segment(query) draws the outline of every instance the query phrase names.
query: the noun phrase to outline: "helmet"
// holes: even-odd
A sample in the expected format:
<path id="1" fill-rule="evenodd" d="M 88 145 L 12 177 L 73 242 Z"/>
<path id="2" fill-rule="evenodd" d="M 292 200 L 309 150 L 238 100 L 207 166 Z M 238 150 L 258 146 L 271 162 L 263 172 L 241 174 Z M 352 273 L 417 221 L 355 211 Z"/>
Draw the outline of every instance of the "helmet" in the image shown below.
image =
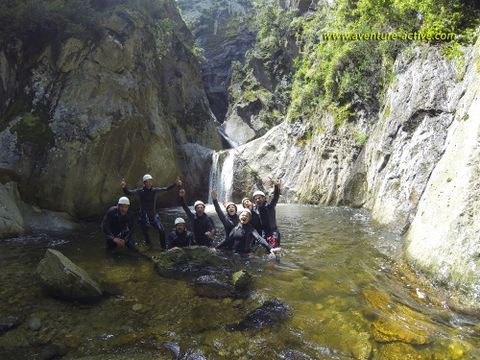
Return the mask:
<path id="1" fill-rule="evenodd" d="M 226 205 L 227 210 L 229 206 L 233 205 L 235 208 L 236 210 L 237 208 L 237 207 L 235 203 L 233 202 L 227 202 Z"/>
<path id="2" fill-rule="evenodd" d="M 197 206 L 201 205 L 205 207 L 205 204 L 201 201 L 199 200 L 194 203 L 194 205 L 195 210 Z"/>
<path id="3" fill-rule="evenodd" d="M 243 212 L 247 212 L 250 216 L 252 216 L 252 212 L 248 209 L 246 208 L 242 210 L 242 214 Z"/>
<path id="4" fill-rule="evenodd" d="M 149 174 L 145 174 L 143 177 L 143 182 L 148 181 L 146 180 L 151 180 L 154 178 Z"/>
<path id="5" fill-rule="evenodd" d="M 254 199 L 256 196 L 260 196 L 258 195 L 265 197 L 265 193 L 261 191 L 258 190 L 254 192 L 253 195 Z"/>
<path id="6" fill-rule="evenodd" d="M 175 221 L 175 225 L 181 224 L 185 224 L 185 220 L 183 218 L 179 217 L 180 218 L 176 218 Z"/>
<path id="7" fill-rule="evenodd" d="M 244 202 L 251 199 L 247 198 L 243 198 L 241 202 L 242 206 L 244 206 Z"/>
<path id="8" fill-rule="evenodd" d="M 118 205 L 130 205 L 130 201 L 129 201 L 128 197 L 120 197 L 118 201 Z"/>

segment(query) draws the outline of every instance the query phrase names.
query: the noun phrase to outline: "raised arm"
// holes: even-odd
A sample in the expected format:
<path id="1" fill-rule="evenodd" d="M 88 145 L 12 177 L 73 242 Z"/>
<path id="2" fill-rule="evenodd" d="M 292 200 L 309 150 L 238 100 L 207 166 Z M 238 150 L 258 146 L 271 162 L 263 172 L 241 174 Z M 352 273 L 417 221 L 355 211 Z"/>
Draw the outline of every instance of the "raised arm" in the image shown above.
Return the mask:
<path id="1" fill-rule="evenodd" d="M 173 184 L 172 184 L 167 187 L 156 187 L 152 189 L 156 192 L 166 192 L 171 190 L 177 187 L 181 187 L 183 184 L 182 180 L 181 180 L 178 176 Z"/>
<path id="2" fill-rule="evenodd" d="M 121 183 L 121 187 L 123 191 L 124 194 L 128 196 L 129 195 L 135 195 L 142 189 L 139 189 L 129 190 L 126 182 L 125 179 L 122 179 Z"/>
<path id="3" fill-rule="evenodd" d="M 183 189 L 182 188 L 179 192 L 179 202 L 182 207 L 184 210 L 188 218 L 193 222 L 195 218 L 195 216 L 187 205 L 185 199 L 185 190 Z"/>
<path id="4" fill-rule="evenodd" d="M 276 183 L 274 186 L 274 192 L 273 197 L 268 204 L 269 207 L 275 207 L 277 204 L 279 199 L 280 193 L 280 188 L 279 183 Z"/>
<path id="5" fill-rule="evenodd" d="M 218 200 L 216 191 L 212 191 L 212 193 L 211 193 L 214 206 L 218 216 L 225 228 L 227 228 L 234 225 L 226 216 L 225 214 L 220 207 Z"/>

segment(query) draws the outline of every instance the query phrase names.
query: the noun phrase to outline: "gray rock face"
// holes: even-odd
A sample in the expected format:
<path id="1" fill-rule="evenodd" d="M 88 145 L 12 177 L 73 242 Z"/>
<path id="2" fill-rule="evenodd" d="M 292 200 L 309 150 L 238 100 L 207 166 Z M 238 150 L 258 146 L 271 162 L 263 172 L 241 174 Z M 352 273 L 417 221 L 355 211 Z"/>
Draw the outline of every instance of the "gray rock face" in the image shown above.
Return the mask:
<path id="1" fill-rule="evenodd" d="M 192 53 L 193 39 L 184 24 L 173 1 L 161 2 L 162 10 L 158 18 L 151 18 L 138 11 L 121 7 L 112 8 L 110 17 L 102 24 L 105 35 L 96 42 L 88 42 L 72 37 L 55 47 L 49 46 L 28 57 L 28 77 L 16 78 L 16 74 L 25 73 L 27 69 L 19 69 L 25 62 L 19 45 L 3 49 L 0 55 L 0 86 L 7 97 L 1 97 L 0 116 L 6 120 L 0 129 L 0 177 L 17 182 L 21 198 L 28 203 L 35 203 L 41 208 L 66 212 L 75 217 L 99 216 L 119 196 L 119 182 L 123 176 L 131 184 L 137 184 L 145 172 L 151 173 L 160 186 L 170 184 L 177 175 L 182 175 L 176 147 L 186 143 L 197 143 L 207 148 L 220 149 L 221 143 L 201 80 L 199 64 Z M 174 203 L 175 195 L 160 198 L 160 206 Z M 207 188 L 193 187 L 191 193 L 206 194 Z"/>
<path id="2" fill-rule="evenodd" d="M 202 74 L 211 108 L 218 120 L 222 123 L 227 111 L 228 103 L 227 89 L 229 85 L 232 73 L 232 62 L 237 61 L 244 63 L 245 54 L 252 46 L 255 40 L 254 18 L 252 14 L 254 7 L 250 0 L 237 1 L 233 0 L 220 1 L 216 0 L 178 0 L 178 4 L 187 23 L 198 42 L 199 46 L 203 48 L 205 60 L 202 66 Z"/>
<path id="3" fill-rule="evenodd" d="M 61 299 L 87 301 L 98 299 L 102 295 L 102 291 L 100 287 L 84 270 L 79 267 L 57 250 L 49 249 L 45 252 L 45 256 L 40 262 L 37 268 L 36 272 L 43 287 L 50 295 Z"/>

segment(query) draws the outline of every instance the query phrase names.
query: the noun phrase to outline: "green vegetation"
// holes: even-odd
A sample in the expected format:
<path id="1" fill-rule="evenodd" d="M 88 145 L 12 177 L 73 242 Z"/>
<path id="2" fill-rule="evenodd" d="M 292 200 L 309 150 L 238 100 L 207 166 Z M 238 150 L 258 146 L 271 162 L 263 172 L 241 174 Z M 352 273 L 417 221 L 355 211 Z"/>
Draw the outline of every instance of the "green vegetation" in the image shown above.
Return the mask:
<path id="1" fill-rule="evenodd" d="M 478 22 L 474 11 L 469 9 L 468 4 L 459 1 L 433 0 L 408 1 L 400 0 L 337 0 L 334 5 L 322 4 L 314 15 L 303 18 L 297 18 L 294 22 L 298 30 L 296 37 L 301 49 L 301 60 L 295 62 L 298 68 L 291 94 L 291 104 L 288 117 L 292 120 L 327 110 L 333 111 L 336 126 L 343 124 L 347 113 L 354 114 L 361 108 L 367 107 L 375 111 L 380 108 L 386 87 L 392 80 L 392 65 L 398 53 L 412 43 L 411 41 L 394 40 L 374 41 L 360 41 L 324 40 L 322 35 L 330 33 L 405 33 L 420 32 L 425 34 L 448 33 L 457 33 L 456 39 L 449 42 L 437 42 L 433 44 L 442 48 L 443 53 L 455 58 L 461 57 L 460 44 L 469 43 L 473 38 L 473 29 Z"/>
<path id="2" fill-rule="evenodd" d="M 362 131 L 358 129 L 355 129 L 353 133 L 353 138 L 356 142 L 358 146 L 363 147 L 365 144 L 367 140 L 367 135 Z"/>

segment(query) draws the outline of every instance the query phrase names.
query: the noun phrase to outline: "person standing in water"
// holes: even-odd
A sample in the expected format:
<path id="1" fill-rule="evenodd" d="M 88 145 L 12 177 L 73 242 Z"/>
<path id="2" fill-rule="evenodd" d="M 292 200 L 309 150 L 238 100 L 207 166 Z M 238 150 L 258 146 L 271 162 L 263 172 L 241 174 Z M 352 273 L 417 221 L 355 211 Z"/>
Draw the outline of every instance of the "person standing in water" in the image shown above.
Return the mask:
<path id="1" fill-rule="evenodd" d="M 262 238 L 254 228 L 251 222 L 252 215 L 251 210 L 245 209 L 240 213 L 239 220 L 239 224 L 229 233 L 229 239 L 232 243 L 233 251 L 238 254 L 248 256 L 252 250 L 253 246 L 257 244 L 263 246 L 269 253 L 274 254 L 280 250 L 280 248 L 275 248 L 271 245 L 263 238 Z"/>
<path id="2" fill-rule="evenodd" d="M 190 220 L 193 224 L 193 229 L 195 241 L 196 245 L 212 247 L 212 240 L 215 233 L 215 228 L 213 222 L 205 213 L 205 204 L 199 200 L 195 202 L 194 206 L 195 214 L 192 213 L 190 209 L 187 205 L 185 199 L 185 189 L 182 189 L 179 191 L 180 203 L 186 214 Z"/>
<path id="3" fill-rule="evenodd" d="M 149 224 L 159 232 L 159 238 L 162 250 L 166 250 L 165 235 L 165 231 L 161 222 L 159 214 L 156 211 L 156 203 L 158 194 L 168 191 L 178 186 L 178 187 L 182 186 L 182 182 L 178 176 L 173 184 L 167 187 L 153 187 L 153 177 L 147 173 L 143 178 L 144 187 L 142 188 L 132 190 L 128 190 L 126 181 L 122 180 L 121 184 L 124 194 L 130 196 L 135 195 L 139 198 L 140 204 L 140 210 L 139 219 L 142 231 L 145 241 L 150 246 L 151 242 L 148 230 Z"/>
<path id="4" fill-rule="evenodd" d="M 242 204 L 243 208 L 248 209 L 251 211 L 252 215 L 252 221 L 251 219 L 252 224 L 259 234 L 263 233 L 262 223 L 261 225 L 260 217 L 258 213 L 254 211 L 254 205 L 249 198 L 245 198 L 243 199 L 242 200 Z"/>
<path id="5" fill-rule="evenodd" d="M 176 218 L 175 221 L 175 229 L 168 235 L 167 240 L 167 250 L 174 248 L 187 247 L 193 245 L 194 241 L 193 234 L 186 229 L 186 224 L 184 218 Z"/>
<path id="6" fill-rule="evenodd" d="M 121 197 L 118 201 L 116 206 L 112 206 L 107 212 L 102 220 L 101 227 L 106 236 L 107 236 L 106 241 L 107 250 L 112 250 L 126 247 L 130 250 L 137 252 L 139 251 L 133 241 L 133 236 L 134 222 L 133 215 L 129 212 L 130 200 L 126 197 Z"/>
<path id="7" fill-rule="evenodd" d="M 278 202 L 280 194 L 280 181 L 271 179 L 269 179 L 270 184 L 274 186 L 273 198 L 267 202 L 265 194 L 261 191 L 255 191 L 253 195 L 255 205 L 253 211 L 258 214 L 263 232 L 262 234 L 273 247 L 277 247 L 280 246 L 280 241 L 281 237 L 277 225 L 275 208 Z"/>
<path id="8" fill-rule="evenodd" d="M 225 238 L 216 248 L 218 249 L 223 248 L 232 249 L 232 242 L 229 241 L 229 234 L 233 229 L 239 222 L 239 217 L 237 213 L 237 207 L 235 203 L 231 202 L 226 202 L 226 215 L 222 210 L 219 205 L 217 193 L 216 191 L 212 191 L 211 195 L 215 209 L 220 220 L 224 226 L 225 230 Z"/>

